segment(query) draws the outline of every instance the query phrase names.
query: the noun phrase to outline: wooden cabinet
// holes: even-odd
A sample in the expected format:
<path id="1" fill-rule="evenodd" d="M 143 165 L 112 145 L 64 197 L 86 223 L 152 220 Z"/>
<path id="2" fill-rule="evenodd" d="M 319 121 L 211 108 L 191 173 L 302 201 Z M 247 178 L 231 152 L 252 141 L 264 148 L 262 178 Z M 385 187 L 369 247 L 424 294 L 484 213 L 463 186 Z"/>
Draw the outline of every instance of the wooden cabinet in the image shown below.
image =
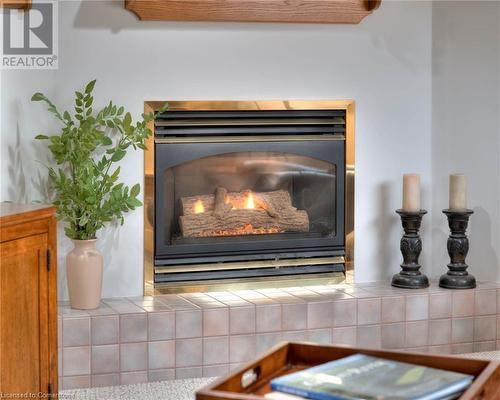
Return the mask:
<path id="1" fill-rule="evenodd" d="M 57 306 L 56 221 L 54 215 L 54 208 L 50 206 L 26 205 L 18 205 L 10 203 L 0 203 L 0 393 L 57 393 Z"/>

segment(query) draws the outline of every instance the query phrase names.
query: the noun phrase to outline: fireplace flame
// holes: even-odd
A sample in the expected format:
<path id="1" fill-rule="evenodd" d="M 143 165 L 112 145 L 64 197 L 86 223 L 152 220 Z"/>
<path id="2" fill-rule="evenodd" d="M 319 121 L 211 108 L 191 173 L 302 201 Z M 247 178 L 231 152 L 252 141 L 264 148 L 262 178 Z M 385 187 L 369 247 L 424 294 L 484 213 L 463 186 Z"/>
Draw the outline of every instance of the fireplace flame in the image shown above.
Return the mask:
<path id="1" fill-rule="evenodd" d="M 249 192 L 248 193 L 245 202 L 245 209 L 255 209 L 255 204 L 253 195 L 251 191 Z"/>
<path id="2" fill-rule="evenodd" d="M 195 214 L 200 214 L 205 212 L 205 210 L 202 202 L 199 198 L 199 200 L 197 200 L 194 206 L 194 210 Z"/>

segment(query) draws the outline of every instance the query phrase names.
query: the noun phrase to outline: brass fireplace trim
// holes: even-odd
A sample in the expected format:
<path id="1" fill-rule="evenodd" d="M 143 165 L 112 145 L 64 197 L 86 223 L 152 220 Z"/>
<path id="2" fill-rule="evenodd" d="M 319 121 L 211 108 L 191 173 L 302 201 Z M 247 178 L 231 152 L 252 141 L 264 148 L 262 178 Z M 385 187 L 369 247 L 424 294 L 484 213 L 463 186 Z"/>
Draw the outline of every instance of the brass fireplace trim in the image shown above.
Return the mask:
<path id="1" fill-rule="evenodd" d="M 345 246 L 346 250 L 345 261 L 347 272 L 354 269 L 354 212 L 355 140 L 355 104 L 353 100 L 329 100 L 311 101 L 307 100 L 275 101 L 205 101 L 145 101 L 144 106 L 145 113 L 157 111 L 167 102 L 171 111 L 196 110 L 201 111 L 264 110 L 307 110 L 316 109 L 346 110 L 346 128 L 345 141 L 346 145 L 345 236 Z M 152 295 L 156 292 L 153 281 L 154 271 L 154 228 L 149 222 L 154 213 L 154 145 L 155 141 L 154 135 L 147 139 L 144 164 L 144 295 Z M 213 137 L 201 139 L 205 141 L 212 140 L 218 142 L 229 141 L 232 137 Z M 206 290 L 211 287 L 210 282 L 204 282 L 202 286 L 193 283 L 189 284 L 190 288 L 199 286 Z M 174 291 L 179 291 L 179 284 L 166 284 L 161 293 L 168 292 L 168 286 L 175 287 Z M 180 138 L 173 141 L 180 142 L 192 142 L 196 140 Z M 262 267 L 270 266 L 273 262 L 262 260 Z M 267 278 L 252 280 L 256 282 L 265 281 L 269 283 L 271 278 Z M 154 133 L 154 122 L 150 122 L 147 127 Z M 283 277 L 275 277 L 274 279 L 281 282 L 286 281 Z M 221 282 L 213 282 L 213 287 L 220 287 Z M 185 268 L 180 265 L 168 268 Z M 287 140 L 287 136 L 283 139 L 280 135 L 279 140 Z M 309 140 L 319 140 L 313 136 Z M 299 263 L 303 260 L 298 259 L 294 262 Z M 246 141 L 253 140 L 249 136 Z M 270 137 L 270 141 L 277 138 Z M 311 258 L 306 262 L 310 264 Z M 279 260 L 287 262 L 291 260 Z M 340 281 L 337 276 L 336 282 Z M 232 280 L 234 284 L 237 280 Z"/>
<path id="2" fill-rule="evenodd" d="M 234 142 L 267 142 L 276 141 L 276 136 L 270 136 L 246 136 L 245 137 L 239 136 L 215 136 L 193 137 L 183 137 L 161 138 L 155 139 L 155 143 L 211 143 Z M 294 141 L 298 140 L 319 141 L 342 141 L 346 139 L 344 135 L 327 136 L 323 135 L 279 135 L 279 141 Z"/>
<path id="3" fill-rule="evenodd" d="M 199 264 L 191 264 L 188 266 L 169 266 L 157 268 L 158 272 L 169 273 L 189 272 L 194 268 L 199 271 L 211 271 L 216 265 L 218 269 L 225 270 L 245 269 L 268 268 L 275 268 L 295 266 L 300 266 L 305 264 L 310 265 L 318 265 L 337 264 L 345 262 L 345 258 L 342 256 L 337 256 L 335 257 L 322 257 L 305 259 L 305 258 L 284 259 L 274 260 L 244 261 L 240 262 L 209 263 Z"/>
<path id="4" fill-rule="evenodd" d="M 175 294 L 199 292 L 214 292 L 229 291 L 252 290 L 270 288 L 274 289 L 279 288 L 289 288 L 297 285 L 296 276 L 290 275 L 282 276 L 248 278 L 242 279 L 235 278 L 220 280 L 189 282 L 173 282 L 168 284 L 168 286 L 162 286 L 150 291 L 150 295 L 157 294 Z M 300 284 L 302 287 L 323 285 L 342 285 L 346 283 L 352 282 L 350 273 L 344 278 L 344 273 L 320 274 L 309 274 L 300 276 Z"/>

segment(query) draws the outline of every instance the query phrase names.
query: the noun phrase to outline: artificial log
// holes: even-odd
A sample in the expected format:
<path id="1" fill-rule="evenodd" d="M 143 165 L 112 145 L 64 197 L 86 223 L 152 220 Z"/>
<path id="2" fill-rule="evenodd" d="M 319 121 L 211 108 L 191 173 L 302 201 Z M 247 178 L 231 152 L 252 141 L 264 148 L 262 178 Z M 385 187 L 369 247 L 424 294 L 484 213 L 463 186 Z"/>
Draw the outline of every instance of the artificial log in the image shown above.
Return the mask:
<path id="1" fill-rule="evenodd" d="M 284 190 L 280 190 L 269 192 L 252 192 L 248 190 L 237 192 L 228 192 L 225 188 L 218 187 L 215 194 L 210 194 L 186 197 L 181 198 L 182 213 L 184 216 L 194 214 L 196 214 L 195 207 L 198 202 L 202 205 L 205 212 L 214 212 L 216 207 L 216 202 L 223 203 L 231 206 L 231 209 L 244 209 L 249 195 L 252 194 L 256 208 L 260 208 L 265 210 L 272 216 L 277 216 L 280 209 L 282 208 L 295 210 L 292 204 L 289 192 Z"/>
<path id="2" fill-rule="evenodd" d="M 290 197 L 288 192 L 280 190 L 280 191 L 265 193 L 259 193 L 255 195 L 252 194 L 256 208 L 264 209 L 271 217 L 278 217 L 279 215 L 278 211 L 276 210 L 276 206 L 285 206 L 285 211 L 291 208 L 294 212 L 296 209 L 292 205 Z M 245 201 L 251 195 L 251 191 L 245 191 L 243 199 L 233 200 L 238 202 Z"/>
<path id="3" fill-rule="evenodd" d="M 309 220 L 307 212 L 293 207 L 289 193 L 283 190 L 258 193 L 248 191 L 227 193 L 223 188 L 218 188 L 215 195 L 205 195 L 181 198 L 181 203 L 184 215 L 180 217 L 180 226 L 183 237 L 231 236 L 235 235 L 289 232 L 309 232 Z M 200 201 L 205 212 L 195 213 L 195 204 Z M 254 208 L 247 208 L 249 195 L 253 196 Z"/>
<path id="4" fill-rule="evenodd" d="M 306 211 L 298 210 L 283 217 L 271 217 L 265 210 L 259 209 L 238 209 L 232 210 L 221 218 L 216 217 L 213 213 L 206 213 L 194 214 L 180 217 L 180 224 L 183 237 L 235 236 L 237 235 L 278 233 L 287 232 L 309 232 L 309 221 Z"/>
<path id="5" fill-rule="evenodd" d="M 202 195 L 190 197 L 182 197 L 180 201 L 181 201 L 182 214 L 185 216 L 193 214 L 196 214 L 195 208 L 198 201 L 202 206 L 205 212 L 213 213 L 215 206 L 215 197 L 212 193 L 212 195 Z"/>
<path id="6" fill-rule="evenodd" d="M 233 206 L 229 203 L 227 203 L 227 191 L 225 188 L 219 187 L 216 190 L 214 204 L 214 216 L 218 218 L 222 218 L 224 216 L 231 210 Z"/>

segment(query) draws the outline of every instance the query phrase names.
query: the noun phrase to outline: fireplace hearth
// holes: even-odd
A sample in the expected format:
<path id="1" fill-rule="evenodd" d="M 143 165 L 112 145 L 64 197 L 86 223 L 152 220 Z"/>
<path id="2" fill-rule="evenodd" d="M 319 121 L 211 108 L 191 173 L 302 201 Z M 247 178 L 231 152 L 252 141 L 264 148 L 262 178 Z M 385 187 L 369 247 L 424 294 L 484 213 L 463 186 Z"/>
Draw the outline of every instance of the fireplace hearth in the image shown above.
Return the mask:
<path id="1" fill-rule="evenodd" d="M 154 136 L 148 145 L 145 166 L 145 283 L 155 288 L 181 282 L 194 282 L 259 277 L 344 272 L 352 252 L 345 245 L 352 246 L 352 203 L 352 184 L 346 171 L 352 171 L 353 165 L 347 163 L 349 148 L 346 139 L 352 120 L 352 103 L 340 102 L 183 102 L 175 102 L 155 121 Z"/>

